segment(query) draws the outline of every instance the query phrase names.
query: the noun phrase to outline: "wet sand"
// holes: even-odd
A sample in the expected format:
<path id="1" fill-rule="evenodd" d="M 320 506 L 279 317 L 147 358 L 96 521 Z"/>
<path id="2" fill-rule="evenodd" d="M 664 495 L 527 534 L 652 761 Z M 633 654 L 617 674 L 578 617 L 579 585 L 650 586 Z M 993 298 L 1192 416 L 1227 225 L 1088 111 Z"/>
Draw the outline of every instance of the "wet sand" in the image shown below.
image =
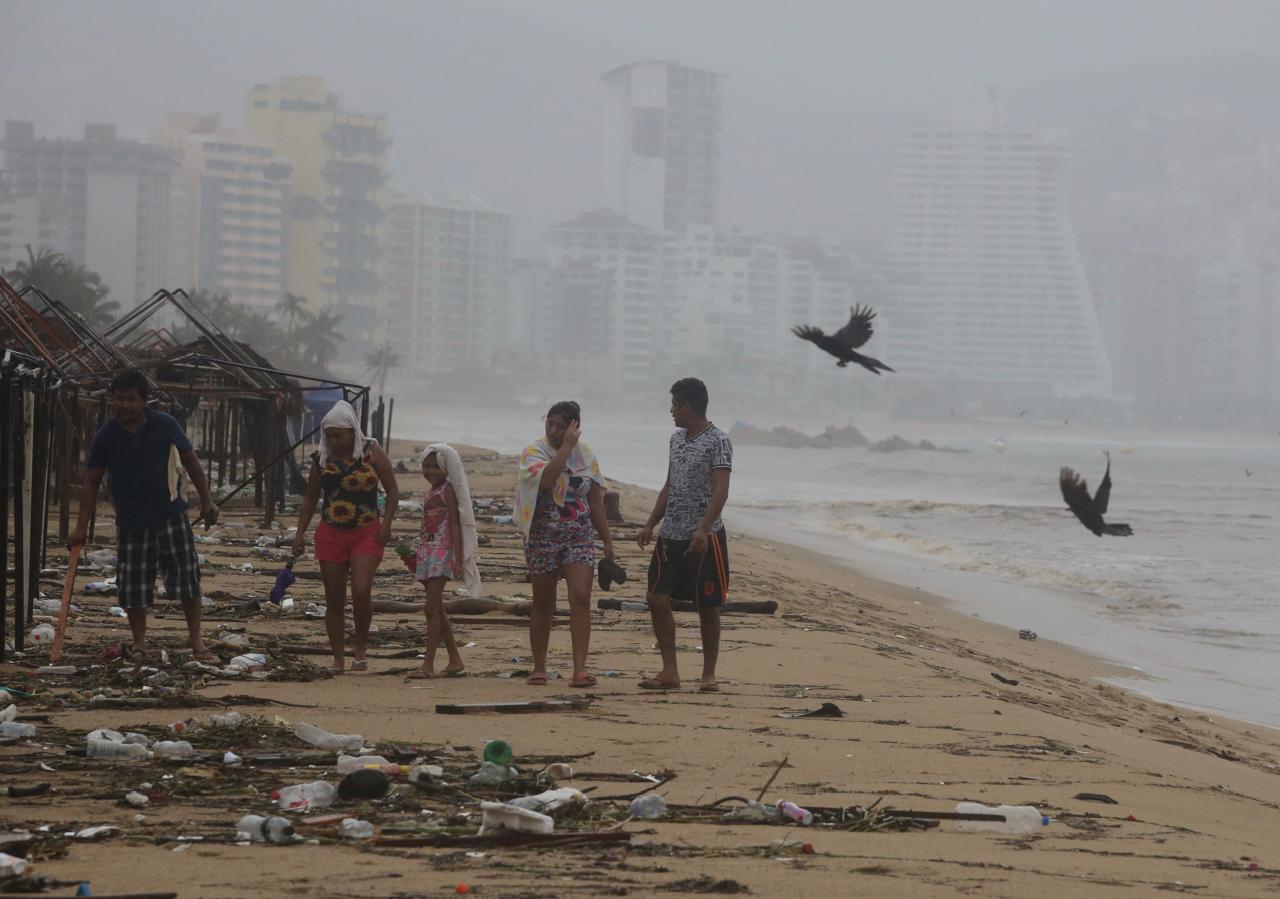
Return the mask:
<path id="1" fill-rule="evenodd" d="M 549 664 L 563 675 L 543 688 L 496 675 L 528 667 L 527 631 L 498 621 L 456 625 L 469 676 L 448 680 L 406 681 L 415 659 L 378 657 L 422 640 L 424 621 L 413 613 L 374 615 L 384 646 L 371 649 L 370 672 L 322 678 L 323 655 L 272 660 L 311 680 L 209 680 L 197 697 L 248 695 L 280 705 L 231 705 L 245 714 L 309 722 L 367 739 L 416 745 L 471 766 L 486 739 L 505 738 L 520 757 L 593 754 L 572 764 L 585 775 L 568 782 L 600 796 L 635 793 L 645 784 L 588 779 L 590 774 L 671 771 L 677 776 L 658 790 L 673 805 L 706 805 L 727 797 L 755 797 L 783 758 L 789 760 L 763 798 L 826 808 L 880 802 L 898 809 L 950 811 L 959 800 L 1034 805 L 1054 820 L 1030 836 L 960 833 L 947 823 L 925 831 L 868 833 L 722 822 L 628 821 L 629 843 L 550 849 L 387 848 L 330 839 L 286 847 L 228 843 L 240 813 L 270 813 L 271 800 L 215 763 L 168 764 L 66 759 L 57 736 L 82 736 L 96 725 L 125 730 L 218 712 L 220 708 L 92 709 L 74 679 L 48 679 L 61 698 L 22 703 L 22 710 L 50 715 L 33 743 L 0 747 L 5 783 L 52 782 L 55 791 L 41 798 L 4 800 L 3 830 L 49 825 L 54 832 L 114 823 L 125 833 L 101 843 L 61 842 L 28 873 L 92 882 L 94 894 L 176 890 L 180 896 L 425 896 L 451 894 L 461 881 L 483 896 L 574 896 L 747 891 L 757 896 L 1156 895 L 1170 891 L 1219 896 L 1273 896 L 1280 892 L 1280 733 L 1154 702 L 1097 681 L 1120 671 L 1082 654 L 953 612 L 932 596 L 864 577 L 830 559 L 778 541 L 736 535 L 730 518 L 733 600 L 775 599 L 777 615 L 725 615 L 720 666 L 722 694 L 695 692 L 701 660 L 696 615 L 677 614 L 683 689 L 649 694 L 635 684 L 659 664 L 646 614 L 594 611 L 591 661 L 601 680 L 586 711 L 520 715 L 439 715 L 435 704 L 582 697 L 568 686 L 568 627 L 556 622 Z M 276 563 L 254 559 L 248 547 L 201 546 L 209 558 L 204 592 L 224 597 L 267 594 Z M 482 521 L 481 559 L 489 596 L 527 595 L 514 528 Z M 126 637 L 125 621 L 104 615 L 111 600 L 81 596 L 68 645 L 77 662 Z M 645 559 L 632 540 L 653 494 L 622 485 L 624 519 L 614 537 L 632 581 L 608 595 L 641 600 Z M 279 640 L 325 646 L 322 621 L 265 614 L 204 627 L 244 627 L 254 649 Z M 515 480 L 513 459 L 467 452 L 473 497 L 509 497 Z M 389 553 L 374 597 L 418 599 L 421 590 Z M 181 648 L 182 617 L 172 608 L 152 624 L 162 646 Z M 167 773 L 171 796 L 138 810 L 121 799 L 144 781 L 164 795 Z M 357 811 L 388 834 L 407 814 L 373 803 Z M 281 785 L 336 775 L 329 765 L 267 774 Z M 225 513 L 230 533 L 258 534 L 248 509 Z M 324 601 L 318 581 L 301 579 L 292 592 L 299 604 Z M 825 702 L 840 706 L 842 718 L 790 719 Z M 396 540 L 412 539 L 419 516 L 400 515 Z M 422 478 L 406 474 L 400 486 L 422 496 Z M 1080 793 L 1106 793 L 1116 805 L 1080 800 Z M 207 837 L 176 853 L 180 834 Z M 6 664 L 3 683 L 32 672 Z M 810 841 L 813 855 L 775 842 Z M 231 569 L 248 559 L 261 569 L 254 575 Z M 412 443 L 400 442 L 392 456 L 408 457 Z"/>

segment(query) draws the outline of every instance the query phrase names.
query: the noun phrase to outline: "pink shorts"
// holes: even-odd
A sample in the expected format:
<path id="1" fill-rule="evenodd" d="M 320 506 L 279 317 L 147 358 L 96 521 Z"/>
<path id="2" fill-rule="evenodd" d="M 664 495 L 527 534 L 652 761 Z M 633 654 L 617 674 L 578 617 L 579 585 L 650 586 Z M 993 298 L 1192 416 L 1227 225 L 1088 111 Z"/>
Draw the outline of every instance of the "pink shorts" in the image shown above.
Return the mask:
<path id="1" fill-rule="evenodd" d="M 352 557 L 361 556 L 373 557 L 380 561 L 384 554 L 384 548 L 378 541 L 380 522 L 376 520 L 363 526 L 352 529 L 335 528 L 323 520 L 317 527 L 314 540 L 315 556 L 318 562 L 348 563 Z"/>

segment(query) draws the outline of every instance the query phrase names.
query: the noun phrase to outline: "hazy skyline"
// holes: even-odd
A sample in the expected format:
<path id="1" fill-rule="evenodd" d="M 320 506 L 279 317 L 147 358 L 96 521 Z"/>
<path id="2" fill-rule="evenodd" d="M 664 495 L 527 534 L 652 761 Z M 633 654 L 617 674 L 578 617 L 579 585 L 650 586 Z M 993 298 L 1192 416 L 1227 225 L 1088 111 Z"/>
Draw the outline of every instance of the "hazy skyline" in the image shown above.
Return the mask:
<path id="1" fill-rule="evenodd" d="M 144 138 L 172 112 L 220 112 L 227 125 L 240 125 L 245 90 L 291 72 L 320 74 L 349 107 L 390 117 L 392 185 L 422 194 L 469 190 L 514 213 L 523 248 L 545 224 L 606 202 L 601 182 L 604 92 L 598 76 L 613 65 L 636 59 L 665 58 L 725 74 L 723 224 L 770 228 L 850 228 L 887 187 L 858 181 L 858 168 L 872 169 L 893 150 L 889 138 L 900 122 L 945 121 L 981 108 L 989 84 L 1012 98 L 1058 79 L 1152 62 L 1271 51 L 1280 5 L 1255 2 L 1060 2 L 1053 0 L 960 3 L 744 2 L 445 2 L 345 4 L 283 0 L 264 4 L 3 2 L 0 13 L 13 52 L 0 61 L 0 117 L 34 120 L 42 136 L 78 137 L 85 121 L 118 122 L 124 137 Z M 831 190 L 832 174 L 849 168 L 848 184 Z"/>

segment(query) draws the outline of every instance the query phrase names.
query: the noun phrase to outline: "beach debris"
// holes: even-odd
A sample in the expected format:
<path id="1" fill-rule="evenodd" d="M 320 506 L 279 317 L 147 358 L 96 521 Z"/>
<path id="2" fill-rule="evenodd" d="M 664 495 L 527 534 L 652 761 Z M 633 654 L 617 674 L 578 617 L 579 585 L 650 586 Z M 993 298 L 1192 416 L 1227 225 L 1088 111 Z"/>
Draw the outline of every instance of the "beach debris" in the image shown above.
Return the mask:
<path id="1" fill-rule="evenodd" d="M 363 737 L 359 735 L 330 733 L 316 726 L 306 722 L 299 722 L 295 728 L 295 736 L 304 742 L 322 749 L 336 751 L 340 750 L 351 753 L 358 752 L 363 746 Z"/>
<path id="2" fill-rule="evenodd" d="M 293 812 L 302 812 L 332 806 L 336 792 L 333 786 L 325 781 L 314 781 L 307 783 L 285 787 L 279 791 L 278 803 L 280 809 Z"/>
<path id="3" fill-rule="evenodd" d="M 772 615 L 778 611 L 778 603 L 773 600 L 763 600 L 761 601 L 734 601 L 726 602 L 720 607 L 723 612 Z M 597 598 L 596 609 L 603 610 L 649 612 L 648 604 L 636 600 L 608 597 Z M 670 604 L 672 611 L 689 612 L 697 611 L 693 602 L 673 600 Z"/>
<path id="4" fill-rule="evenodd" d="M 1012 686 L 1018 686 L 1020 682 L 1016 679 L 1007 677 L 995 672 L 991 672 L 991 676 L 996 680 L 1001 683 Z"/>
<path id="5" fill-rule="evenodd" d="M 542 774 L 551 779 L 556 780 L 565 780 L 574 778 L 574 769 L 567 763 L 560 762 L 547 765 Z"/>
<path id="6" fill-rule="evenodd" d="M 513 749 L 509 743 L 500 739 L 486 741 L 482 754 L 483 760 L 502 766 L 510 766 L 514 757 Z"/>
<path id="7" fill-rule="evenodd" d="M 78 831 L 73 834 L 73 838 L 79 840 L 92 841 L 117 835 L 123 833 L 123 829 L 119 827 L 111 825 L 96 825 Z"/>
<path id="8" fill-rule="evenodd" d="M 6 853 L 0 852 L 0 879 L 5 879 L 22 876 L 27 869 L 28 863 L 25 859 L 13 856 Z"/>
<path id="9" fill-rule="evenodd" d="M 785 800 L 781 800 L 776 803 L 776 808 L 781 815 L 803 826 L 808 826 L 813 823 L 814 817 L 812 812 L 799 806 L 792 802 Z"/>
<path id="10" fill-rule="evenodd" d="M 116 578 L 112 577 L 102 581 L 90 582 L 84 586 L 83 592 L 87 594 L 112 595 L 118 593 L 118 588 Z"/>
<path id="11" fill-rule="evenodd" d="M 150 801 L 148 796 L 137 791 L 130 791 L 124 796 L 124 801 L 131 806 L 138 808 L 146 806 Z"/>
<path id="12" fill-rule="evenodd" d="M 1108 804 L 1119 804 L 1118 800 L 1116 800 L 1108 795 L 1099 793 L 1083 792 L 1075 795 L 1076 800 L 1097 802 Z"/>
<path id="13" fill-rule="evenodd" d="M 1038 636 L 1035 631 L 1028 629 L 1023 629 L 1018 632 L 1019 638 L 1024 640 L 1031 641 L 1037 640 Z"/>
<path id="14" fill-rule="evenodd" d="M 86 758 L 151 758 L 152 754 L 145 745 L 134 742 L 127 742 L 123 734 L 107 728 L 99 728 L 86 735 Z"/>
<path id="15" fill-rule="evenodd" d="M 87 560 L 95 566 L 104 567 L 116 567 L 118 560 L 116 552 L 106 548 L 92 551 L 86 554 Z"/>
<path id="16" fill-rule="evenodd" d="M 666 800 L 661 796 L 653 793 L 647 793 L 636 797 L 629 804 L 628 812 L 632 817 L 649 820 L 661 818 L 667 815 L 668 811 Z"/>
<path id="17" fill-rule="evenodd" d="M 591 699 L 587 697 L 579 698 L 493 703 L 437 704 L 434 711 L 438 714 L 480 714 L 487 713 L 514 714 L 567 711 L 583 711 L 591 705 Z"/>
<path id="18" fill-rule="evenodd" d="M 844 717 L 845 713 L 839 706 L 831 702 L 823 702 L 820 707 L 799 713 L 782 713 L 776 717 L 791 719 L 814 718 L 837 718 Z"/>
<path id="19" fill-rule="evenodd" d="M 236 837 L 238 841 L 266 842 L 281 844 L 292 842 L 295 831 L 288 819 L 278 816 L 245 815 L 237 823 L 237 832 Z"/>
<path id="20" fill-rule="evenodd" d="M 345 776 L 338 786 L 338 795 L 342 800 L 347 801 L 358 799 L 379 799 L 386 795 L 391 785 L 390 779 L 382 770 L 375 768 L 363 768 L 351 772 Z"/>
<path id="21" fill-rule="evenodd" d="M 966 801 L 956 804 L 955 813 L 970 817 L 956 819 L 955 830 L 967 832 L 991 832 L 1011 834 L 1023 834 L 1035 832 L 1050 823 L 1050 817 L 1042 815 L 1034 806 L 1014 806 L 1008 805 L 990 806 L 975 802 Z"/>
<path id="22" fill-rule="evenodd" d="M 52 625 L 45 623 L 34 627 L 27 635 L 27 641 L 34 647 L 47 645 L 52 643 L 56 635 L 55 629 Z"/>
<path id="23" fill-rule="evenodd" d="M 337 759 L 337 773 L 344 776 L 363 769 L 371 769 L 380 771 L 388 776 L 395 776 L 402 772 L 401 766 L 380 755 L 350 755 L 340 752 Z"/>
<path id="24" fill-rule="evenodd" d="M 506 803 L 492 802 L 481 802 L 482 820 L 479 834 L 483 835 L 496 830 L 507 830 L 520 833 L 543 834 L 550 834 L 554 832 L 554 819 L 541 813 Z"/>
<path id="25" fill-rule="evenodd" d="M 363 840 L 372 838 L 375 834 L 374 826 L 369 822 L 349 817 L 343 819 L 339 828 L 339 836 L 344 839 Z"/>
<path id="26" fill-rule="evenodd" d="M 47 782 L 43 782 L 27 786 L 9 785 L 7 788 L 7 795 L 11 798 L 26 798 L 44 795 L 50 791 L 51 785 Z"/>
<path id="27" fill-rule="evenodd" d="M 578 808 L 586 805 L 589 801 L 588 797 L 580 791 L 571 787 L 556 788 L 534 795 L 519 797 L 508 800 L 508 804 L 518 807 L 550 815 L 566 807 Z"/>
<path id="28" fill-rule="evenodd" d="M 484 834 L 468 835 L 456 835 L 444 833 L 410 837 L 380 838 L 375 845 L 390 848 L 410 848 L 425 847 L 473 849 L 496 847 L 546 848 L 593 844 L 620 843 L 630 842 L 632 834 L 620 830 L 564 833 L 539 833 L 517 832 L 501 829 Z"/>
<path id="29" fill-rule="evenodd" d="M 0 723 L 0 739 L 8 740 L 17 739 L 28 739 L 36 736 L 36 730 L 35 726 L 27 723 L 12 721 L 4 721 Z"/>
<path id="30" fill-rule="evenodd" d="M 516 777 L 518 772 L 514 769 L 491 761 L 484 761 L 481 765 L 479 770 L 469 777 L 470 783 L 482 786 L 498 786 Z"/>

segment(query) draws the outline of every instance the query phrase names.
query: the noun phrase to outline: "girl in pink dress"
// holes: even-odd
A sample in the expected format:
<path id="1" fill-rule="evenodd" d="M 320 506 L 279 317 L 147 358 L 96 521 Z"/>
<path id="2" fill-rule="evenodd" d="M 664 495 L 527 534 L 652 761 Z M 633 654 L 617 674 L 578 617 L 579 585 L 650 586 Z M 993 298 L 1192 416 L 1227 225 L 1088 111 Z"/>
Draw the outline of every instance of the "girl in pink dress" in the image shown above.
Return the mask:
<path id="1" fill-rule="evenodd" d="M 438 452 L 427 452 L 422 459 L 422 471 L 431 488 L 424 501 L 423 520 L 418 545 L 415 578 L 424 585 L 426 592 L 427 643 L 423 666 L 408 676 L 415 679 L 462 676 L 464 667 L 444 605 L 444 592 L 449 581 L 463 577 L 463 564 L 461 559 L 462 535 L 458 496 L 449 480 Z M 436 651 L 442 638 L 449 658 L 447 666 L 438 674 L 434 670 Z"/>

